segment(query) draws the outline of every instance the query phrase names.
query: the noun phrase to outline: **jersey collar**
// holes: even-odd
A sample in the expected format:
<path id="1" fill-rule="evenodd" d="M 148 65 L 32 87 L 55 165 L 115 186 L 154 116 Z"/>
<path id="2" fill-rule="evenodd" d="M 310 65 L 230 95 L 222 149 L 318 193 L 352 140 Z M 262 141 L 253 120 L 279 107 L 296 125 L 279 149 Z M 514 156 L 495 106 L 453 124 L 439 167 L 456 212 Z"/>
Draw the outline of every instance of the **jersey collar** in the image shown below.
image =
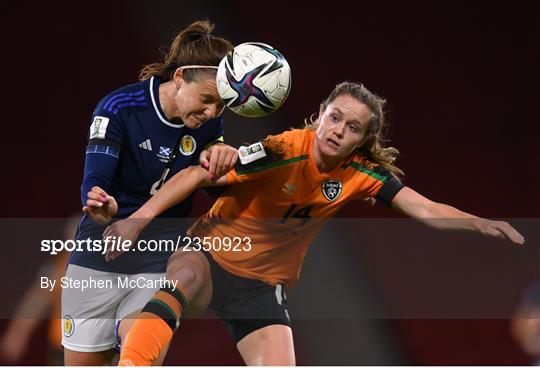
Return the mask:
<path id="1" fill-rule="evenodd" d="M 183 128 L 186 124 L 175 124 L 169 121 L 165 117 L 165 115 L 162 110 L 158 100 L 155 98 L 158 97 L 159 99 L 159 83 L 153 75 L 150 80 L 150 84 L 149 89 L 151 100 L 156 113 L 158 117 L 162 122 L 168 126 L 175 128 Z"/>

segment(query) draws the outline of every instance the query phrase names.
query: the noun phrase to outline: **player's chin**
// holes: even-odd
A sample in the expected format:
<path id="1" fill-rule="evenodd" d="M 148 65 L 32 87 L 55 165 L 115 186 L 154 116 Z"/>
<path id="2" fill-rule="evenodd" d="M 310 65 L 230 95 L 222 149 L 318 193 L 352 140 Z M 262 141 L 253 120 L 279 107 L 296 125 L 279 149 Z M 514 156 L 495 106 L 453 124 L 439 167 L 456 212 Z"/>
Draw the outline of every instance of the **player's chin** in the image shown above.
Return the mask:
<path id="1" fill-rule="evenodd" d="M 200 120 L 193 116 L 191 116 L 184 122 L 187 127 L 191 129 L 197 129 L 201 127 L 206 121 Z"/>
<path id="2" fill-rule="evenodd" d="M 335 160 L 338 159 L 344 159 L 348 156 L 347 152 L 340 147 L 341 148 L 328 147 L 324 147 L 322 150 L 322 154 L 329 159 Z"/>
<path id="3" fill-rule="evenodd" d="M 330 146 L 327 142 L 323 142 L 319 147 L 319 148 L 325 156 L 332 157 L 337 157 L 341 155 L 340 151 L 341 151 L 340 147 Z"/>

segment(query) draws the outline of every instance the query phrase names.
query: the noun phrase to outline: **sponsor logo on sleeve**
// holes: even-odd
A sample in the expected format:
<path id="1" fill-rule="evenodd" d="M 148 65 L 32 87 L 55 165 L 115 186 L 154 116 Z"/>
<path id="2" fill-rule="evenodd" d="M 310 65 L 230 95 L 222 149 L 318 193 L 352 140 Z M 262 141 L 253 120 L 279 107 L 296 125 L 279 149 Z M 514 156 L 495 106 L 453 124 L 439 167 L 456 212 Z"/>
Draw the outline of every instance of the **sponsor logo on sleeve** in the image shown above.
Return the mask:
<path id="1" fill-rule="evenodd" d="M 256 143 L 249 146 L 241 146 L 238 151 L 241 163 L 245 165 L 261 158 L 266 157 L 266 153 L 263 146 L 261 142 Z"/>
<path id="2" fill-rule="evenodd" d="M 101 116 L 95 116 L 92 124 L 90 128 L 90 139 L 97 138 L 104 139 L 106 134 L 107 127 L 109 122 L 109 118 Z"/>

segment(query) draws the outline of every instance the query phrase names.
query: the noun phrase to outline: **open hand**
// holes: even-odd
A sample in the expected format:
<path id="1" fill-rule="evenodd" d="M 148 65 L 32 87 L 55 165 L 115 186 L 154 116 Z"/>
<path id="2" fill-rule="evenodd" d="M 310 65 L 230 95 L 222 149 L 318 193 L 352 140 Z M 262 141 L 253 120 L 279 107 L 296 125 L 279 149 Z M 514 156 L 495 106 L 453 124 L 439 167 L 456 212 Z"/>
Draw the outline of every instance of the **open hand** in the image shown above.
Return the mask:
<path id="1" fill-rule="evenodd" d="M 483 220 L 479 226 L 479 229 L 482 234 L 489 236 L 497 237 L 502 239 L 506 239 L 516 244 L 523 245 L 526 239 L 515 229 L 507 222 L 503 221 Z"/>

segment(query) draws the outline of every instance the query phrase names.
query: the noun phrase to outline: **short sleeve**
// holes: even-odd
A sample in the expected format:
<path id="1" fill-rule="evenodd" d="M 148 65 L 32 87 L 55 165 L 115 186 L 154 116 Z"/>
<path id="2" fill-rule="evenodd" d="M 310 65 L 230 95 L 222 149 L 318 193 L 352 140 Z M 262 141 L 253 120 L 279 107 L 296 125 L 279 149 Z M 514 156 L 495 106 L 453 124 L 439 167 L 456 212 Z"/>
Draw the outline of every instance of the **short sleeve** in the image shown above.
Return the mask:
<path id="1" fill-rule="evenodd" d="M 92 116 L 92 122 L 89 131 L 88 140 L 89 138 L 89 145 L 96 145 L 115 146 L 119 148 L 124 144 L 126 135 L 124 126 L 116 114 L 107 111 L 102 101 L 95 110 Z"/>
<path id="2" fill-rule="evenodd" d="M 390 207 L 392 201 L 395 196 L 404 186 L 391 172 L 379 164 L 376 164 L 362 158 L 361 160 L 351 162 L 351 166 L 357 170 L 364 177 L 357 189 L 358 198 L 373 197 Z"/>
<path id="3" fill-rule="evenodd" d="M 239 159 L 234 169 L 230 171 L 226 175 L 228 184 L 233 184 L 243 182 L 252 181 L 266 174 L 267 169 L 271 168 L 284 159 L 288 152 L 295 136 L 288 131 L 278 135 L 272 135 L 268 136 L 262 141 L 249 145 L 243 146 L 239 148 Z"/>

